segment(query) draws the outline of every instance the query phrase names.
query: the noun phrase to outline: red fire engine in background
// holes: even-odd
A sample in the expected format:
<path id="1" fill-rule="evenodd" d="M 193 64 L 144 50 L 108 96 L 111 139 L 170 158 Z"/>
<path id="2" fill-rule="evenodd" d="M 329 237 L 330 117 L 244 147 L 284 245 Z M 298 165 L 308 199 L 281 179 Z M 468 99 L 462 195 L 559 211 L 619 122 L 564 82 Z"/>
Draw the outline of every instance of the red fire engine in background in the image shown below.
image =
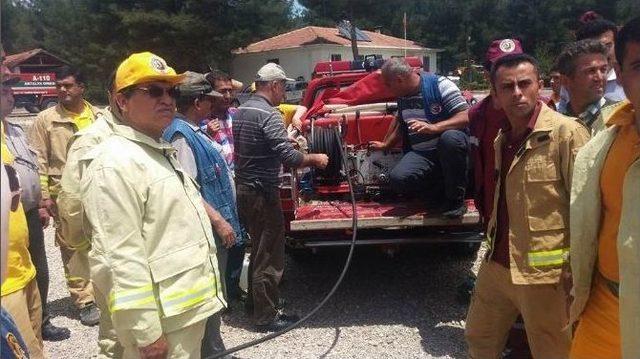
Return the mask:
<path id="1" fill-rule="evenodd" d="M 43 73 L 20 73 L 20 80 L 16 85 L 12 86 L 16 103 L 16 107 L 23 107 L 28 111 L 32 113 L 37 113 L 47 108 L 55 106 L 58 102 L 55 84 L 56 77 L 54 72 L 45 72 Z"/>

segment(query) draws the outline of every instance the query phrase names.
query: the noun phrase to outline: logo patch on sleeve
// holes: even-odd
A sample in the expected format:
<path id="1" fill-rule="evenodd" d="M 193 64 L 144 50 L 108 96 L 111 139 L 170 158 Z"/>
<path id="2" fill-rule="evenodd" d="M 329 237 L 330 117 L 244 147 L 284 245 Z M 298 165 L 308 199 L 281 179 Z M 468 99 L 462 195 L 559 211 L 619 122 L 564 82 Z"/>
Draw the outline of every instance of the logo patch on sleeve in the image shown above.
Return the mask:
<path id="1" fill-rule="evenodd" d="M 441 104 L 439 103 L 434 103 L 429 106 L 429 110 L 431 114 L 436 115 L 440 114 L 441 113 L 443 109 Z"/>

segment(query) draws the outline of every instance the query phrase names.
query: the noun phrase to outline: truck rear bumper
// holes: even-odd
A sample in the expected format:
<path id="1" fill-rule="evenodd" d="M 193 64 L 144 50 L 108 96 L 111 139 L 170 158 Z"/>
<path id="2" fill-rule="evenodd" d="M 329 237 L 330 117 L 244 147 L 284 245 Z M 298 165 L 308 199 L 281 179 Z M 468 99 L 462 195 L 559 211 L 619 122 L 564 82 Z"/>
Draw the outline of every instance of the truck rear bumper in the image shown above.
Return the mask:
<path id="1" fill-rule="evenodd" d="M 403 231 L 399 233 L 391 233 L 395 231 L 384 231 L 388 233 L 359 233 L 356 243 L 357 246 L 386 245 L 432 244 L 443 243 L 478 243 L 484 241 L 484 236 L 483 232 L 470 230 L 466 232 L 452 232 L 451 231 L 430 231 L 427 233 L 407 233 Z M 310 236 L 291 237 L 287 238 L 289 247 L 298 248 L 312 248 L 335 247 L 347 246 L 351 245 L 351 240 L 347 234 L 338 236 L 317 234 Z"/>

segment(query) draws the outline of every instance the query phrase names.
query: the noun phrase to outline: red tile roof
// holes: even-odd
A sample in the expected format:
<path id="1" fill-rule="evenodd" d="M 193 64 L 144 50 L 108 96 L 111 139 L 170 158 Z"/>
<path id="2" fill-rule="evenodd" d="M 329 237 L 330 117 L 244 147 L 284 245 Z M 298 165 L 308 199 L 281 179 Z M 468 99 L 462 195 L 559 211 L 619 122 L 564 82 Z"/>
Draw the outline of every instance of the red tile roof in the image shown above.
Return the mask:
<path id="1" fill-rule="evenodd" d="M 339 35 L 338 28 L 333 28 L 312 26 L 308 26 L 303 28 L 295 30 L 266 39 L 232 51 L 237 54 L 244 53 L 248 53 L 261 52 L 280 49 L 294 48 L 314 44 L 333 44 L 347 46 L 351 46 L 351 41 Z M 365 30 L 361 30 L 372 40 L 370 42 L 362 41 L 358 41 L 358 46 L 365 47 L 395 48 L 420 49 L 426 49 L 420 44 L 410 40 L 406 41 L 403 39 Z"/>
<path id="2" fill-rule="evenodd" d="M 4 63 L 7 67 L 12 68 L 19 65 L 29 59 L 39 54 L 44 54 L 52 57 L 62 63 L 66 63 L 67 62 L 41 48 L 34 49 L 19 53 L 5 56 Z"/>

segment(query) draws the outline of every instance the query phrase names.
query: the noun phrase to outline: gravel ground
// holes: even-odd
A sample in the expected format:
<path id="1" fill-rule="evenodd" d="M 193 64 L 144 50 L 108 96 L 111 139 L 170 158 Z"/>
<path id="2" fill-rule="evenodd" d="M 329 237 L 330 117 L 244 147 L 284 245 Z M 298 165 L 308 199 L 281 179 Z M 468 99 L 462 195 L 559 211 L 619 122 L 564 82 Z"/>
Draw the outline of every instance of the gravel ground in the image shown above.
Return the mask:
<path id="1" fill-rule="evenodd" d="M 477 272 L 478 260 L 460 260 L 451 255 L 446 247 L 406 247 L 391 257 L 373 248 L 357 249 L 352 265 L 341 286 L 332 299 L 313 317 L 299 328 L 271 341 L 234 354 L 241 358 L 462 358 L 465 354 L 463 331 L 467 306 L 457 300 L 457 285 L 473 272 Z M 346 257 L 346 251 L 326 250 L 302 261 L 287 257 L 287 267 L 281 288 L 289 311 L 304 314 L 311 310 L 328 292 L 339 275 Z M 54 324 L 71 328 L 71 338 L 61 342 L 44 342 L 50 358 L 88 358 L 96 352 L 97 327 L 86 327 L 80 324 L 67 292 L 59 252 L 53 243 L 53 227 L 46 230 L 47 247 L 51 276 L 49 304 Z M 263 336 L 251 331 L 251 323 L 241 310 L 236 310 L 224 316 L 222 335 L 228 348 Z"/>
<path id="2" fill-rule="evenodd" d="M 426 246 L 422 247 L 403 247 L 392 257 L 374 248 L 363 248 L 356 250 L 352 265 L 341 286 L 332 299 L 313 317 L 299 328 L 266 343 L 235 353 L 240 358 L 461 358 L 465 356 L 463 331 L 467 306 L 457 300 L 457 286 L 478 269 L 479 262 L 477 258 L 463 260 L 452 255 L 447 246 Z M 50 226 L 45 232 L 50 272 L 49 308 L 55 325 L 69 327 L 72 337 L 62 342 L 44 342 L 50 358 L 88 358 L 96 353 L 97 327 L 85 327 L 79 323 L 78 315 L 68 295 L 59 250 L 54 244 L 54 229 Z M 285 276 L 281 286 L 283 296 L 287 301 L 288 310 L 302 315 L 311 310 L 329 291 L 340 274 L 346 255 L 345 250 L 326 250 L 303 260 L 287 257 Z M 250 322 L 241 310 L 236 310 L 223 317 L 222 335 L 228 348 L 263 336 L 253 332 Z M 20 110 L 11 120 L 28 123 L 33 118 Z"/>

